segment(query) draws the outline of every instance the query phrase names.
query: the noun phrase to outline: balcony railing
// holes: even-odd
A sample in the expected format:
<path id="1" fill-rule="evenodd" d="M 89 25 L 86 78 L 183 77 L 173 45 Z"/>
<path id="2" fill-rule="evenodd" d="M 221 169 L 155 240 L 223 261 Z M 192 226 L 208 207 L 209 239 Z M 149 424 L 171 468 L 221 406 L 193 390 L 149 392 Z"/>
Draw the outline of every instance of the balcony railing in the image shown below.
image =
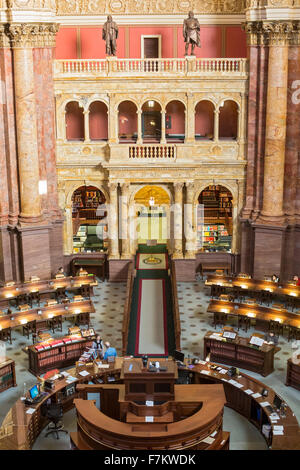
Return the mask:
<path id="1" fill-rule="evenodd" d="M 176 159 L 176 147 L 173 145 L 164 145 L 158 144 L 156 145 L 143 145 L 129 146 L 129 158 L 133 160 L 134 159 L 148 159 L 146 160 L 153 159 L 163 159 L 172 160 Z"/>
<path id="2" fill-rule="evenodd" d="M 152 76 L 232 76 L 246 78 L 248 70 L 248 60 L 239 58 L 215 58 L 199 59 L 192 57 L 184 58 L 144 59 L 119 59 L 115 58 L 97 59 L 55 60 L 54 65 L 55 78 L 73 77 L 78 78 L 85 76 L 96 77 Z"/>

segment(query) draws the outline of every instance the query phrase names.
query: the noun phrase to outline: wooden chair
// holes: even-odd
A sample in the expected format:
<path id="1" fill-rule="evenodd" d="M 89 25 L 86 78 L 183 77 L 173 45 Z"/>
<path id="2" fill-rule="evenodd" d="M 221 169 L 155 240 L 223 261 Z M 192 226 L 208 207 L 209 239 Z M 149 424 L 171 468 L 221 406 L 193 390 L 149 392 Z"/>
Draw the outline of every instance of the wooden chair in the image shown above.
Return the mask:
<path id="1" fill-rule="evenodd" d="M 28 301 L 31 308 L 33 307 L 33 303 L 36 302 L 40 307 L 40 293 L 38 292 L 31 292 L 28 296 Z"/>
<path id="2" fill-rule="evenodd" d="M 28 294 L 22 294 L 17 297 L 17 306 L 24 305 L 24 304 L 28 304 L 29 302 Z"/>
<path id="3" fill-rule="evenodd" d="M 218 297 L 223 294 L 225 294 L 226 290 L 224 286 L 212 285 L 211 288 L 211 297 Z"/>
<path id="4" fill-rule="evenodd" d="M 75 325 L 87 325 L 89 329 L 90 323 L 90 313 L 88 312 L 83 312 L 78 315 L 76 315 L 75 320 Z"/>
<path id="5" fill-rule="evenodd" d="M 220 312 L 214 312 L 213 323 L 215 329 L 217 325 L 220 324 L 223 326 L 225 325 L 227 320 L 227 316 L 226 313 Z"/>
<path id="6" fill-rule="evenodd" d="M 66 289 L 64 288 L 60 288 L 56 289 L 55 293 L 55 297 L 58 303 L 59 301 L 60 303 L 60 300 L 65 298 L 66 296 Z"/>
<path id="7" fill-rule="evenodd" d="M 60 316 L 56 316 L 51 319 L 49 319 L 48 324 L 49 324 L 49 328 L 52 329 L 53 333 L 57 330 L 61 332 L 62 332 L 62 326 L 63 320 L 62 315 L 58 315 Z"/>
<path id="8" fill-rule="evenodd" d="M 269 326 L 268 328 L 269 332 L 273 332 L 275 335 L 275 336 L 279 337 L 281 333 L 282 336 L 283 334 L 284 325 L 279 322 L 275 320 L 270 320 L 269 322 Z"/>
<path id="9" fill-rule="evenodd" d="M 11 327 L 9 327 L 2 330 L 0 330 L 0 340 L 5 341 L 9 341 L 11 345 L 12 344 L 11 329 Z"/>
<path id="10" fill-rule="evenodd" d="M 251 318 L 244 315 L 238 315 L 238 332 L 240 328 L 247 332 L 248 330 L 251 326 Z"/>
<path id="11" fill-rule="evenodd" d="M 259 300 L 261 304 L 265 303 L 269 306 L 272 300 L 272 292 L 264 290 L 261 290 L 259 293 Z"/>
<path id="12" fill-rule="evenodd" d="M 34 320 L 27 323 L 28 324 L 23 325 L 23 336 L 25 336 L 26 335 L 29 340 L 29 338 L 30 333 L 31 333 L 35 335 L 36 333 L 36 320 Z"/>
<path id="13" fill-rule="evenodd" d="M 82 285 L 80 289 L 80 293 L 83 297 L 90 298 L 91 296 L 91 289 L 89 285 Z"/>
<path id="14" fill-rule="evenodd" d="M 288 329 L 288 343 L 291 340 L 300 340 L 300 328 L 295 327 L 291 326 L 289 326 Z"/>

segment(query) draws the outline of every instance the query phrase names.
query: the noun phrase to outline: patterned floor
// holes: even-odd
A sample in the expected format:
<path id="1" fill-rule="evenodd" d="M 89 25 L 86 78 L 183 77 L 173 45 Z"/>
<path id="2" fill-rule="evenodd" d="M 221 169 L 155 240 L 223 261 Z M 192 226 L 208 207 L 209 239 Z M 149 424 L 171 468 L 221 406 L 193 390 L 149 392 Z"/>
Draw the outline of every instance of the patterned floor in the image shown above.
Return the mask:
<path id="1" fill-rule="evenodd" d="M 206 312 L 209 301 L 209 289 L 205 287 L 203 281 L 193 283 L 178 283 L 178 293 L 182 332 L 182 349 L 187 356 L 203 358 L 203 337 L 208 330 L 212 329 L 212 315 Z M 121 338 L 123 309 L 126 295 L 126 283 L 102 283 L 100 280 L 95 292 L 94 302 L 96 311 L 91 317 L 92 325 L 101 335 L 103 339 L 111 342 L 112 346 L 116 347 L 118 354 L 121 354 Z M 21 331 L 13 330 L 13 345 L 7 345 L 7 356 L 15 360 L 18 386 L 14 389 L 10 389 L 0 394 L 0 424 L 16 399 L 23 395 L 24 385 L 26 389 L 35 384 L 36 380 L 27 370 L 28 364 L 27 354 L 23 351 L 25 346 L 30 345 L 32 341 L 22 336 Z M 280 338 L 279 345 L 281 349 L 275 356 L 275 372 L 265 378 L 250 372 L 245 372 L 270 386 L 285 399 L 294 412 L 300 423 L 300 392 L 284 385 L 286 372 L 286 361 L 292 354 L 291 344 L 286 339 Z M 225 409 L 224 418 L 224 428 L 232 433 L 231 438 L 231 449 L 258 449 L 265 448 L 265 443 L 258 431 L 243 418 L 231 410 Z M 52 448 L 51 440 L 45 440 L 42 433 L 34 448 Z M 71 412 L 66 419 L 66 428 L 74 429 L 75 413 Z M 69 440 L 64 438 L 59 444 L 64 448 L 69 448 Z M 65 321 L 63 335 L 67 333 L 68 323 Z M 247 335 L 240 330 L 240 334 L 249 336 L 252 330 L 248 331 Z M 63 333 L 58 333 L 54 336 L 60 337 Z"/>

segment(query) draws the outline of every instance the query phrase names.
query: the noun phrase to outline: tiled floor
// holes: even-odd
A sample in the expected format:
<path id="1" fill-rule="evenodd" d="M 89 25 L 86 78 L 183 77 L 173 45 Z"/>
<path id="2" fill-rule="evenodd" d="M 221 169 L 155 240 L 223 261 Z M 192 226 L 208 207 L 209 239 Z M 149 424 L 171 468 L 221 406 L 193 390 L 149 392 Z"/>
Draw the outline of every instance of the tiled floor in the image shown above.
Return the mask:
<path id="1" fill-rule="evenodd" d="M 203 358 L 203 338 L 207 330 L 212 329 L 212 315 L 206 312 L 209 301 L 209 289 L 205 287 L 203 282 L 196 283 L 178 283 L 178 290 L 179 304 L 182 332 L 182 349 L 186 355 Z M 100 333 L 103 339 L 111 342 L 116 348 L 118 353 L 121 354 L 121 342 L 122 320 L 126 289 L 126 283 L 98 283 L 93 300 L 97 312 L 91 316 L 92 324 L 96 331 Z M 31 341 L 21 335 L 21 331 L 14 330 L 13 335 L 13 345 L 7 345 L 7 356 L 15 360 L 18 386 L 14 389 L 10 389 L 0 394 L 0 423 L 16 400 L 22 395 L 25 383 L 27 389 L 35 383 L 36 379 L 27 371 L 28 361 L 26 353 L 22 350 L 25 346 L 30 345 Z M 285 399 L 294 412 L 300 423 L 300 392 L 284 385 L 286 372 L 286 362 L 292 353 L 291 344 L 281 337 L 279 345 L 281 349 L 275 356 L 275 372 L 265 378 L 250 372 L 245 372 L 262 381 L 272 388 Z M 224 429 L 231 432 L 231 449 L 261 449 L 266 448 L 265 441 L 255 427 L 242 417 L 232 410 L 225 408 L 224 417 Z M 34 449 L 69 449 L 69 438 L 64 436 L 58 441 L 51 436 L 44 438 L 45 431 L 43 431 L 35 444 Z M 76 430 L 74 409 L 64 416 L 65 429 Z M 63 334 L 67 333 L 68 322 L 65 322 Z M 60 337 L 62 333 L 54 335 Z M 240 330 L 241 335 L 245 334 Z M 247 332 L 248 337 L 251 331 Z"/>

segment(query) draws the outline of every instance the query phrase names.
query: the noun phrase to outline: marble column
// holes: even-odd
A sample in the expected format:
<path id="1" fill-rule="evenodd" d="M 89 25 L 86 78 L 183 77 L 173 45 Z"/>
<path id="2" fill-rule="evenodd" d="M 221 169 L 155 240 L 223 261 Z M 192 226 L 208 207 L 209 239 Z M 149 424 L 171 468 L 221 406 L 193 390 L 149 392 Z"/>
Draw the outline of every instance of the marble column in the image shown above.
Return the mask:
<path id="1" fill-rule="evenodd" d="M 162 110 L 161 113 L 161 139 L 160 143 L 162 144 L 166 144 L 166 110 Z"/>
<path id="2" fill-rule="evenodd" d="M 121 186 L 121 230 L 122 250 L 121 259 L 128 259 L 131 257 L 130 252 L 130 245 L 129 222 L 129 193 L 130 185 L 127 183 L 122 183 Z"/>
<path id="3" fill-rule="evenodd" d="M 174 246 L 173 259 L 183 259 L 183 188 L 184 184 L 181 182 L 175 182 L 174 185 L 174 209 L 173 213 L 174 227 Z"/>
<path id="4" fill-rule="evenodd" d="M 194 259 L 196 255 L 196 233 L 194 227 L 196 223 L 194 215 L 194 184 L 190 182 L 186 184 L 186 201 L 184 214 L 185 232 L 185 241 L 186 239 L 185 248 L 185 259 Z"/>
<path id="5" fill-rule="evenodd" d="M 267 95 L 266 126 L 265 155 L 264 164 L 264 177 L 263 206 L 259 220 L 260 223 L 265 223 L 279 225 L 284 224 L 283 201 L 285 151 L 287 108 L 288 61 L 288 33 L 286 29 L 286 23 L 276 22 L 264 25 L 269 36 L 268 88 Z"/>
<path id="6" fill-rule="evenodd" d="M 142 110 L 138 110 L 137 112 L 138 120 L 138 130 L 137 143 L 138 145 L 142 145 L 143 144 L 142 129 Z"/>
<path id="7" fill-rule="evenodd" d="M 219 108 L 214 110 L 214 142 L 218 142 L 219 138 L 219 118 L 220 112 Z"/>
<path id="8" fill-rule="evenodd" d="M 110 94 L 109 97 L 109 107 L 108 114 L 109 112 L 108 127 L 108 143 L 113 144 L 119 143 L 119 111 L 116 109 L 115 96 L 114 94 Z"/>
<path id="9" fill-rule="evenodd" d="M 299 31 L 293 35 L 293 41 L 289 49 L 289 56 L 288 61 L 289 65 L 288 88 L 288 102 L 287 123 L 286 146 L 285 173 L 284 198 L 284 211 L 291 223 L 295 223 L 295 218 L 298 210 L 300 216 L 300 206 L 299 195 L 297 198 L 297 183 L 300 189 L 300 182 L 298 172 L 298 167 L 300 170 L 300 25 Z M 297 209 L 297 199 L 299 204 Z"/>
<path id="10" fill-rule="evenodd" d="M 15 98 L 17 141 L 20 190 L 20 200 L 21 204 L 20 223 L 31 223 L 41 220 L 41 205 L 39 191 L 39 160 L 38 147 L 36 103 L 34 89 L 33 51 L 31 41 L 31 30 L 23 25 L 9 26 L 9 31 L 12 39 L 13 51 L 14 77 Z"/>
<path id="11" fill-rule="evenodd" d="M 85 110 L 87 111 L 84 111 L 84 141 L 85 143 L 89 143 L 90 141 L 90 136 L 89 119 L 89 114 L 90 114 L 89 110 Z"/>
<path id="12" fill-rule="evenodd" d="M 185 128 L 186 128 L 185 143 L 195 144 L 195 102 L 194 95 L 191 93 L 187 93 L 187 107 L 185 117 L 186 121 Z"/>
<path id="13" fill-rule="evenodd" d="M 109 187 L 110 201 L 108 213 L 108 220 L 109 242 L 109 259 L 120 259 L 119 249 L 119 245 L 118 222 L 118 183 L 109 183 Z"/>

